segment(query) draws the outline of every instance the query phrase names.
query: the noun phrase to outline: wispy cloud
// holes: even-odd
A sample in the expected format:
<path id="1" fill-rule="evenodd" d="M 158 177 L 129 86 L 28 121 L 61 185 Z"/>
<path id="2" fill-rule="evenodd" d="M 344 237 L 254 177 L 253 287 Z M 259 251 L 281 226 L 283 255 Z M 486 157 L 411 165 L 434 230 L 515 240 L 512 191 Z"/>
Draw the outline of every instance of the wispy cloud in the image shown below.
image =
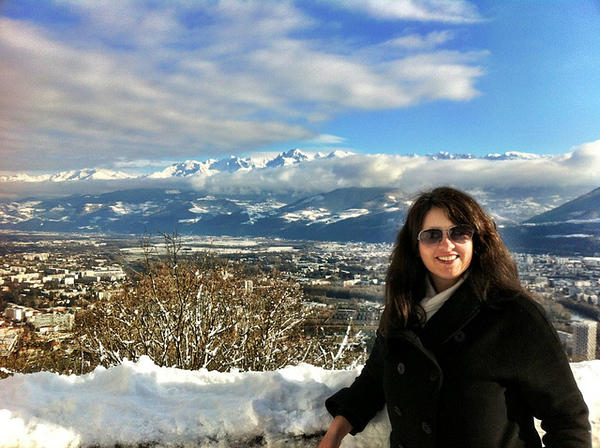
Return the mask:
<path id="1" fill-rule="evenodd" d="M 435 31 L 425 35 L 417 34 L 413 34 L 402 36 L 385 42 L 381 45 L 388 51 L 394 48 L 399 48 L 417 50 L 431 50 L 453 39 L 453 33 L 448 30 L 443 30 L 441 31 Z"/>
<path id="2" fill-rule="evenodd" d="M 482 19 L 477 10 L 472 4 L 461 0 L 454 1 L 440 0 L 419 1 L 413 0 L 348 0 L 339 3 L 346 7 L 366 12 L 380 18 L 388 19 L 392 20 L 396 19 L 458 23 L 473 23 L 481 21 Z"/>
<path id="3" fill-rule="evenodd" d="M 328 145 L 333 144 L 341 144 L 346 142 L 346 139 L 340 136 L 331 135 L 327 134 L 321 134 L 309 141 L 309 143 L 316 144 Z"/>
<path id="4" fill-rule="evenodd" d="M 436 100 L 468 101 L 479 94 L 474 82 L 484 74 L 482 65 L 486 52 L 467 52 L 438 48 L 452 37 L 445 30 L 407 36 L 394 43 L 402 50 L 382 52 L 382 42 L 357 46 L 353 43 L 328 42 L 315 32 L 327 24 L 288 1 L 109 2 L 56 0 L 53 5 L 69 12 L 69 18 L 59 28 L 0 16 L 0 147 L 4 170 L 49 170 L 62 167 L 111 166 L 124 159 L 180 159 L 251 151 L 279 142 L 317 139 L 320 124 L 348 111 L 399 108 Z M 479 20 L 477 13 L 467 2 L 423 1 L 354 1 L 332 3 L 388 20 L 438 21 L 444 23 L 471 23 Z"/>

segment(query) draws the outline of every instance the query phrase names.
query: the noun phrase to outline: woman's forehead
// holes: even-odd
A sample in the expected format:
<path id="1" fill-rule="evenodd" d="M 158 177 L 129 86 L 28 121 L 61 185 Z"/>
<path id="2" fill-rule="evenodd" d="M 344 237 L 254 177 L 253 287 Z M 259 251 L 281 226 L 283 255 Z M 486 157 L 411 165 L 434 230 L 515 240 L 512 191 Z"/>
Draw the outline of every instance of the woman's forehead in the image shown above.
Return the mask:
<path id="1" fill-rule="evenodd" d="M 425 214 L 421 228 L 440 227 L 446 227 L 451 226 L 455 224 L 448 215 L 447 211 L 441 208 L 435 208 L 431 209 Z"/>

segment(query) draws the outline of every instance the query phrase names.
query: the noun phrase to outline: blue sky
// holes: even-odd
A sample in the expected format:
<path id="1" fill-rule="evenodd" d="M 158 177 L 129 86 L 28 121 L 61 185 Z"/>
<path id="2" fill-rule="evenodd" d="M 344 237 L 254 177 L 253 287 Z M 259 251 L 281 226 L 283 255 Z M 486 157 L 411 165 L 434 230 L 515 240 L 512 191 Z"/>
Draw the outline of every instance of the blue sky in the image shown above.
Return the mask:
<path id="1" fill-rule="evenodd" d="M 567 154 L 576 147 L 600 140 L 600 2 L 581 0 L 515 1 L 368 0 L 274 1 L 214 1 L 7 0 L 0 4 L 0 172 L 39 172 L 92 167 L 149 171 L 175 161 L 264 154 L 292 149 L 327 152 L 342 149 L 362 154 L 424 154 L 442 151 L 479 155 L 515 151 L 548 155 Z"/>

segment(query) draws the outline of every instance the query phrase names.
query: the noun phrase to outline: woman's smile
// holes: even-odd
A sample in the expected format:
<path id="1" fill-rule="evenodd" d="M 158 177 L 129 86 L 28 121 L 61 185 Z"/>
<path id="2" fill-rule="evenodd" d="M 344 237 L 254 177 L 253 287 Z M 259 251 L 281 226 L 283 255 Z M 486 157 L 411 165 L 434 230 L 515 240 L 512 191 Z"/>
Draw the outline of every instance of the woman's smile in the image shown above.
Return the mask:
<path id="1" fill-rule="evenodd" d="M 458 256 L 456 255 L 452 255 L 450 256 L 443 256 L 437 257 L 440 261 L 445 262 L 452 262 L 458 258 Z"/>

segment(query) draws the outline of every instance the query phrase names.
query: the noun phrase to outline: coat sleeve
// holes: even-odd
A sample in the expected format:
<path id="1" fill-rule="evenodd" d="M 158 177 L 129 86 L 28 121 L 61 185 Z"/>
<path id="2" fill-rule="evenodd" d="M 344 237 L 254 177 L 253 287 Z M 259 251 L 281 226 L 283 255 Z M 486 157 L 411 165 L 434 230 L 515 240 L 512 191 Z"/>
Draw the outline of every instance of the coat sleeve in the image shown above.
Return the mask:
<path id="1" fill-rule="evenodd" d="M 342 389 L 326 400 L 326 407 L 332 416 L 343 415 L 353 427 L 351 434 L 353 435 L 364 430 L 368 423 L 385 404 L 385 398 L 383 390 L 383 363 L 384 339 L 378 335 L 374 347 L 361 373 L 354 381 L 351 386 Z"/>
<path id="2" fill-rule="evenodd" d="M 534 416 L 541 421 L 542 428 L 545 432 L 543 441 L 546 448 L 590 448 L 592 444 L 588 408 L 575 380 L 568 360 L 555 330 L 542 307 L 531 300 L 523 298 L 511 317 L 511 322 L 522 330 L 513 333 L 524 335 L 523 328 L 527 329 L 525 340 L 511 341 L 509 349 L 516 372 L 518 386 L 525 400 L 530 407 Z"/>

